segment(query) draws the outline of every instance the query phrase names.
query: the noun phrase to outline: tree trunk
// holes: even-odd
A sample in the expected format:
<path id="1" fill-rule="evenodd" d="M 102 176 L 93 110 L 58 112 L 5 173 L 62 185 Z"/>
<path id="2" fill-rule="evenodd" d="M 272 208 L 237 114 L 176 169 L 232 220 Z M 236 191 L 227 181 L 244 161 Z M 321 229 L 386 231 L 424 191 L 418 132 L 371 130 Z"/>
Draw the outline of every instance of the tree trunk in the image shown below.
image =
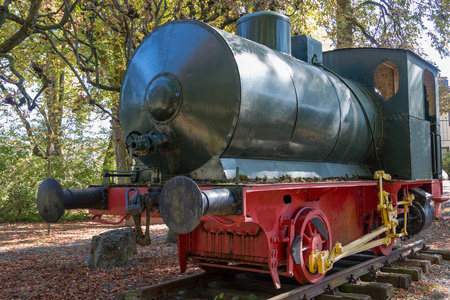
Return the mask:
<path id="1" fill-rule="evenodd" d="M 116 169 L 122 171 L 126 171 L 130 170 L 130 163 L 129 158 L 125 143 L 125 138 L 122 133 L 119 117 L 119 110 L 120 96 L 118 92 L 116 98 L 113 102 L 111 111 L 113 118 L 111 122 L 112 126 L 112 137 L 114 148 L 115 157 L 116 165 Z M 118 86 L 121 84 L 125 70 L 118 68 L 114 68 L 115 72 L 108 78 L 108 83 L 112 86 Z M 123 59 L 117 54 L 121 51 L 118 45 L 116 45 L 114 51 L 114 60 L 118 60 Z M 129 177 L 118 177 L 118 184 L 124 184 L 129 183 Z M 107 56 L 102 54 L 100 61 L 103 63 L 109 63 L 109 61 L 103 61 Z"/>
<path id="2" fill-rule="evenodd" d="M 125 142 L 121 129 L 120 124 L 117 120 L 118 120 L 119 116 L 119 112 L 118 107 L 114 107 L 112 111 L 113 115 L 116 119 L 111 121 L 112 122 L 113 140 L 114 150 L 116 161 L 116 166 L 117 170 L 125 171 L 130 170 L 130 165 L 128 153 L 126 149 Z M 118 184 L 125 184 L 129 182 L 129 179 L 126 177 L 118 177 Z"/>
<path id="3" fill-rule="evenodd" d="M 351 4 L 351 0 L 337 0 L 338 7 L 336 13 L 336 31 L 337 29 L 336 38 L 337 38 L 336 45 L 337 49 L 344 48 L 348 48 L 352 46 L 353 42 L 353 28 L 351 20 L 352 14 Z"/>
<path id="4" fill-rule="evenodd" d="M 65 79 L 64 71 L 62 71 L 59 77 L 59 81 L 57 81 L 53 78 L 49 80 L 49 86 L 45 93 L 45 98 L 47 105 L 47 115 L 48 117 L 46 126 L 47 128 L 47 138 L 48 142 L 47 149 L 47 156 L 55 156 L 62 157 L 61 137 L 62 139 L 62 118 L 63 112 L 64 90 L 64 77 Z"/>
<path id="5" fill-rule="evenodd" d="M 64 83 L 65 77 L 65 72 L 61 71 L 59 75 L 59 82 L 55 82 L 55 80 L 51 80 L 48 89 L 45 94 L 47 102 L 47 141 L 48 139 L 47 148 L 47 176 L 52 178 L 52 157 L 63 157 L 61 141 L 62 139 L 62 124 L 65 89 Z M 57 160 L 57 163 L 64 163 L 64 160 Z"/>
<path id="6" fill-rule="evenodd" d="M 115 157 L 114 144 L 113 140 L 111 138 L 108 143 L 107 149 L 106 150 L 105 157 L 103 162 L 102 169 L 109 169 L 114 168 Z"/>

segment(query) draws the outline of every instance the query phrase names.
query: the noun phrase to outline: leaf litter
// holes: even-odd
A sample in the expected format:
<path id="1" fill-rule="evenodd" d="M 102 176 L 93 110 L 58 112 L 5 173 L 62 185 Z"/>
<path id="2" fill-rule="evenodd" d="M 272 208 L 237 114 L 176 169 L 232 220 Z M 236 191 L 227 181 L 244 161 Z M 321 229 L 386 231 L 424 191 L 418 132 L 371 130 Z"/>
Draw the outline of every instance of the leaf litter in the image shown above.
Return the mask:
<path id="1" fill-rule="evenodd" d="M 179 271 L 176 245 L 166 243 L 165 239 L 168 229 L 165 225 L 157 224 L 150 226 L 152 243 L 149 247 L 138 246 L 133 262 L 127 266 L 107 270 L 95 269 L 84 266 L 84 262 L 87 257 L 92 236 L 114 229 L 120 226 L 86 222 L 65 222 L 52 224 L 50 234 L 47 233 L 47 223 L 0 223 L 0 299 L 118 299 L 119 293 L 201 272 L 199 268 L 190 265 L 183 276 Z M 424 275 L 420 282 L 414 282 L 408 290 L 394 288 L 394 299 L 422 300 L 429 299 L 450 299 L 450 261 L 445 261 L 440 265 L 433 265 L 430 273 Z M 402 243 L 408 243 L 421 238 L 430 248 L 450 250 L 450 220 L 438 220 L 426 231 Z M 443 216 L 450 216 L 450 203 L 444 203 Z"/>

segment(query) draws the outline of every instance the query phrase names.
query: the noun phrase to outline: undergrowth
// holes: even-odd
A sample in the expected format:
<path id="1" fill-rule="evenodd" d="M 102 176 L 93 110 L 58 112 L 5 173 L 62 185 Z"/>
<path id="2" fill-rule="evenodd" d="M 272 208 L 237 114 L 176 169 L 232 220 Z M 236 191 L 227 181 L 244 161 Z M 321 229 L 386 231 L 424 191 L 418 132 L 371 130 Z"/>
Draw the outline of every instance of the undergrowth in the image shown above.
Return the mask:
<path id="1" fill-rule="evenodd" d="M 43 220 L 39 214 L 33 213 L 25 213 L 27 214 L 15 215 L 0 215 L 0 222 L 28 222 L 32 223 L 37 222 L 43 222 Z M 69 211 L 65 211 L 61 217 L 58 221 L 86 221 L 90 220 L 91 216 L 84 210 L 73 210 Z"/>

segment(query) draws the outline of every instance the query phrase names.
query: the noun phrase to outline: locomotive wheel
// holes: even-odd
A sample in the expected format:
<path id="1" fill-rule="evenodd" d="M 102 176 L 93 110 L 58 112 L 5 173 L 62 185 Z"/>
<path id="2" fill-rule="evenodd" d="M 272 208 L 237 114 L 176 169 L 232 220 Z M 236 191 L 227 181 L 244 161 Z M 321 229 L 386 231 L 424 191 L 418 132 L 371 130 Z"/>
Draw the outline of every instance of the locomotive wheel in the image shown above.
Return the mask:
<path id="1" fill-rule="evenodd" d="M 295 240 L 291 248 L 291 252 L 294 257 L 294 275 L 297 281 L 303 284 L 320 282 L 319 281 L 324 278 L 325 274 L 315 273 L 311 273 L 309 270 L 309 257 L 313 250 L 327 250 L 331 251 L 332 247 L 332 241 L 329 223 L 322 210 L 306 207 L 298 211 L 295 217 Z"/>
<path id="2" fill-rule="evenodd" d="M 367 233 L 369 233 L 382 225 L 381 217 L 379 216 L 377 212 L 373 211 L 368 215 L 366 222 L 367 226 Z M 391 252 L 394 245 L 394 239 L 392 239 L 390 244 L 388 246 L 384 245 L 379 246 L 372 248 L 372 252 L 377 256 L 387 255 Z M 382 234 L 375 239 L 378 239 L 384 237 L 386 233 Z"/>

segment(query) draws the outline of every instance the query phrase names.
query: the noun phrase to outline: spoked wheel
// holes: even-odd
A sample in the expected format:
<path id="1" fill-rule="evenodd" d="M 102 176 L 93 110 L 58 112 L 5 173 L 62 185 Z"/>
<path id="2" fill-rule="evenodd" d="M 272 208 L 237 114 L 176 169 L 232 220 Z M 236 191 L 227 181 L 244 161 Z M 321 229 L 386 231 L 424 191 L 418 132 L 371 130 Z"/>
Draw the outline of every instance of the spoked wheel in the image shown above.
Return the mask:
<path id="1" fill-rule="evenodd" d="M 367 227 L 366 232 L 369 233 L 376 229 L 382 225 L 381 217 L 379 216 L 377 212 L 373 211 L 368 215 L 368 216 L 366 220 L 366 225 Z M 388 246 L 384 245 L 379 246 L 372 248 L 372 252 L 377 256 L 387 255 L 392 251 L 394 244 L 394 239 L 392 239 L 390 244 Z M 382 234 L 375 239 L 377 239 L 385 237 L 386 233 Z"/>
<path id="2" fill-rule="evenodd" d="M 319 282 L 325 275 L 317 272 L 312 274 L 309 270 L 309 257 L 313 250 L 327 250 L 331 251 L 332 247 L 332 238 L 329 223 L 322 210 L 306 207 L 298 211 L 295 217 L 295 239 L 291 248 L 291 252 L 294 258 L 294 275 L 298 282 L 302 284 L 313 283 Z"/>

